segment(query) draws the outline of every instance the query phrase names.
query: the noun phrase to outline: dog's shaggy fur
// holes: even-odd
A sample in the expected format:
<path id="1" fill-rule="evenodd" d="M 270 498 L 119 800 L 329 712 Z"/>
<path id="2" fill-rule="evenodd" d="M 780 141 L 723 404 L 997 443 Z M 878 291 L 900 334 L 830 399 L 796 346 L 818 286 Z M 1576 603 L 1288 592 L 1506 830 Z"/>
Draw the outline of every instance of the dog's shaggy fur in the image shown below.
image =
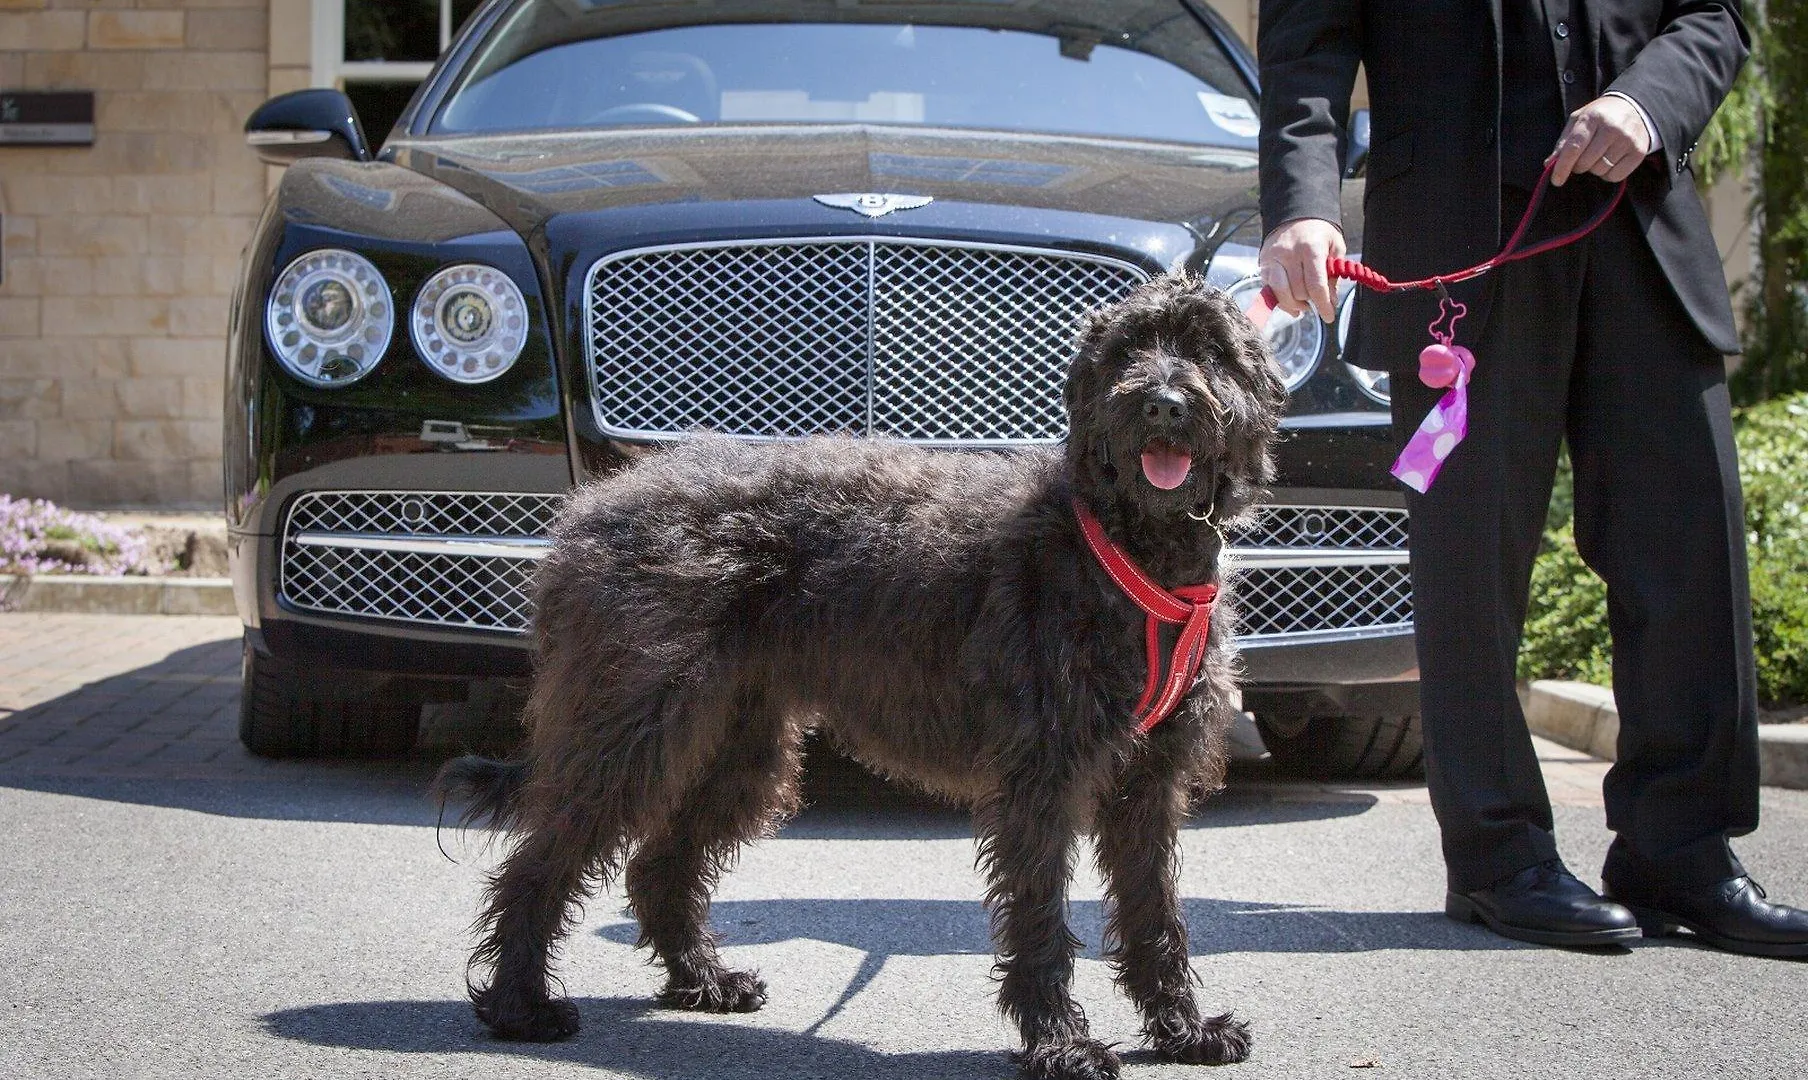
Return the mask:
<path id="1" fill-rule="evenodd" d="M 489 884 L 470 992 L 478 1015 L 498 1037 L 550 1041 L 577 1031 L 576 1007 L 549 991 L 549 957 L 584 894 L 621 871 L 642 938 L 668 971 L 661 1002 L 690 1010 L 751 1011 L 767 999 L 761 979 L 723 966 L 706 922 L 711 888 L 740 845 L 770 833 L 795 808 L 800 739 L 813 726 L 872 769 L 972 805 L 997 946 L 1000 1006 L 1023 1034 L 1022 1071 L 1036 1077 L 1115 1077 L 1119 1059 L 1094 1038 L 1069 988 L 1077 943 L 1062 917 L 1077 835 L 1090 829 L 1109 895 L 1107 954 L 1160 1056 L 1190 1063 L 1225 1063 L 1247 1056 L 1248 1033 L 1228 1015 L 1204 1018 L 1196 1006 L 1177 888 L 1177 832 L 1192 787 L 1220 785 L 1235 684 L 1226 603 L 1221 599 L 1203 671 L 1177 711 L 1144 736 L 1130 720 L 1145 679 L 1144 618 L 1089 554 L 1070 504 L 1076 494 L 1152 577 L 1169 587 L 1217 579 L 1221 524 L 1246 510 L 1273 470 L 1270 450 L 1285 397 L 1257 333 L 1225 297 L 1194 279 L 1168 276 L 1089 316 L 1064 390 L 1072 432 L 1062 452 L 959 454 L 835 438 L 765 445 L 702 437 L 581 490 L 558 522 L 552 552 L 535 574 L 537 670 L 528 708 L 528 754 L 519 764 L 460 758 L 442 772 L 439 793 L 513 833 L 513 844 Z M 1150 443 L 1183 449 L 1195 463 L 1179 488 L 1158 489 L 1137 464 Z"/>

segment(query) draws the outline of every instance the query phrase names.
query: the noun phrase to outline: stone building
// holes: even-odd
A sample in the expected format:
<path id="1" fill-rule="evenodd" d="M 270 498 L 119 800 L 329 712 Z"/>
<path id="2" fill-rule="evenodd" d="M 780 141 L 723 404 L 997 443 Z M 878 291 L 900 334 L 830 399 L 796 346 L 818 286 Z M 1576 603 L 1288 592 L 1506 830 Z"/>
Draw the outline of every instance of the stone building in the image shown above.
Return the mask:
<path id="1" fill-rule="evenodd" d="M 243 120 L 268 95 L 313 85 L 345 85 L 379 139 L 456 25 L 481 0 L 0 0 L 0 91 L 92 90 L 93 145 L 0 147 L 0 493 L 50 498 L 77 507 L 213 508 L 219 505 L 224 334 L 239 254 L 264 203 L 271 174 L 242 141 Z"/>
<path id="2" fill-rule="evenodd" d="M 343 86 L 352 97 L 374 141 L 379 141 L 438 52 L 481 0 L 0 0 L 0 96 L 9 91 L 92 90 L 95 132 L 91 146 L 0 145 L 0 493 L 50 498 L 77 507 L 213 508 L 219 505 L 223 335 L 240 252 L 264 201 L 272 175 L 242 143 L 242 121 L 266 96 L 309 86 Z M 1256 0 L 1211 0 L 1238 31 L 1253 40 Z M 1730 190 L 1715 209 L 1727 237 L 1739 237 L 1743 198 Z"/>

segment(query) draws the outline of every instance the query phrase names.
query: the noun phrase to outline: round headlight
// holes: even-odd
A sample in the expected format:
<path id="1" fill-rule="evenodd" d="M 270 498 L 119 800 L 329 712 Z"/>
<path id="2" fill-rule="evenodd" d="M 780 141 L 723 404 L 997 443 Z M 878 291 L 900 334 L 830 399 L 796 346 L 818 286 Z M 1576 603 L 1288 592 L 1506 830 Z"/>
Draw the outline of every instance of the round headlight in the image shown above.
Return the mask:
<path id="1" fill-rule="evenodd" d="M 505 273 L 481 264 L 460 264 L 444 268 L 428 279 L 417 295 L 411 313 L 411 332 L 417 351 L 430 368 L 450 380 L 466 384 L 479 384 L 498 378 L 512 366 L 524 348 L 527 332 L 527 311 L 522 292 Z"/>
<path id="2" fill-rule="evenodd" d="M 325 249 L 299 256 L 280 273 L 266 307 L 266 331 L 270 346 L 284 368 L 301 381 L 317 387 L 345 386 L 362 378 L 372 370 L 388 349 L 394 326 L 394 312 L 387 283 L 370 260 L 347 250 Z"/>
<path id="3" fill-rule="evenodd" d="M 1376 371 L 1346 363 L 1346 369 L 1360 390 L 1368 397 L 1383 405 L 1391 404 L 1388 372 Z M 1346 354 L 1354 314 L 1356 287 L 1352 284 L 1346 283 L 1339 305 L 1336 326 L 1336 337 L 1340 356 Z"/>
<path id="4" fill-rule="evenodd" d="M 1324 344 L 1323 324 L 1309 309 L 1303 316 L 1293 316 L 1277 308 L 1270 315 L 1262 331 L 1287 391 L 1291 392 L 1304 383 L 1317 367 Z M 1248 311 L 1263 287 L 1260 277 L 1251 276 L 1238 281 L 1227 290 L 1232 301 L 1241 310 Z"/>

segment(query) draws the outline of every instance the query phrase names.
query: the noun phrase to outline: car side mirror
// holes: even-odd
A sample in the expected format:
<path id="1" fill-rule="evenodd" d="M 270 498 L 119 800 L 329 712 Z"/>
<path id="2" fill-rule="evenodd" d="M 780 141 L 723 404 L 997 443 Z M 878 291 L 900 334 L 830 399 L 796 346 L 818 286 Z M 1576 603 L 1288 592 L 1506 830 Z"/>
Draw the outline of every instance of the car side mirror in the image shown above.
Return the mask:
<path id="1" fill-rule="evenodd" d="M 1351 116 L 1348 128 L 1348 134 L 1343 175 L 1347 179 L 1361 175 L 1365 167 L 1371 142 L 1370 109 L 1357 109 Z"/>
<path id="2" fill-rule="evenodd" d="M 307 157 L 328 157 L 359 161 L 371 161 L 371 153 L 360 122 L 349 98 L 337 89 L 316 88 L 285 93 L 267 101 L 253 112 L 245 124 L 246 141 L 266 164 L 285 165 Z"/>

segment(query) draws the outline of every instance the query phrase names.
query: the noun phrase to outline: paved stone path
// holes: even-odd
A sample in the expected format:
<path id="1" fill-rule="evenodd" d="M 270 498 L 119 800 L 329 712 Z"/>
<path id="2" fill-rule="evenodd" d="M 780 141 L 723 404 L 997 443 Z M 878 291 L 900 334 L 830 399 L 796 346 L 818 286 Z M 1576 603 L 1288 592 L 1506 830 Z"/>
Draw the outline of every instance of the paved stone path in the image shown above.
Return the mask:
<path id="1" fill-rule="evenodd" d="M 236 618 L 0 613 L 0 772 L 79 776 L 232 778 L 264 775 L 293 766 L 258 759 L 245 751 L 237 738 L 241 630 Z M 469 719 L 454 709 L 430 706 L 423 734 L 422 757 L 460 745 Z"/>

